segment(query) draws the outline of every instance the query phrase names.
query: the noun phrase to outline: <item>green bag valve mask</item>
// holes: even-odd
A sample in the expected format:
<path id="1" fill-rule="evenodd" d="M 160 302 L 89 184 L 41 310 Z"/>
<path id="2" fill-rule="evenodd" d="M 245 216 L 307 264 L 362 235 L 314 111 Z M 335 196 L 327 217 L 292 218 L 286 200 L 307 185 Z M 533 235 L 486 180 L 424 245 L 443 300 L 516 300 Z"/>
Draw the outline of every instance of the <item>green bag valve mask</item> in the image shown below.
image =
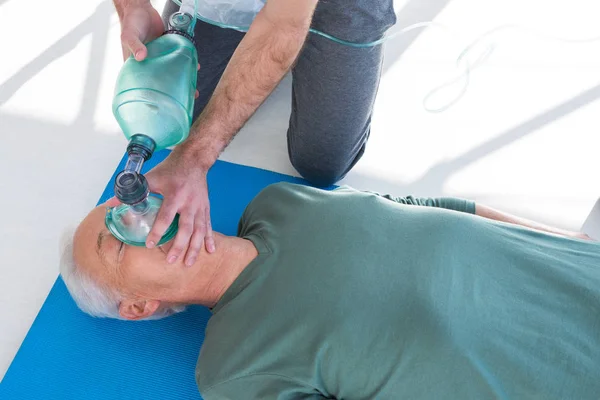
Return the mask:
<path id="1" fill-rule="evenodd" d="M 185 1 L 179 11 L 170 16 L 168 29 L 162 36 L 146 44 L 148 52 L 145 60 L 137 62 L 132 56 L 124 62 L 117 79 L 112 108 L 115 117 L 129 143 L 127 148 L 128 158 L 125 168 L 117 175 L 114 185 L 115 195 L 122 204 L 107 209 L 105 223 L 110 232 L 119 240 L 129 245 L 144 246 L 163 200 L 150 193 L 147 182 L 141 171 L 144 162 L 151 158 L 155 151 L 179 144 L 188 137 L 192 121 L 194 98 L 196 87 L 198 58 L 193 39 L 195 20 L 195 8 Z M 158 244 L 163 244 L 173 238 L 177 231 L 178 221 L 177 215 Z"/>

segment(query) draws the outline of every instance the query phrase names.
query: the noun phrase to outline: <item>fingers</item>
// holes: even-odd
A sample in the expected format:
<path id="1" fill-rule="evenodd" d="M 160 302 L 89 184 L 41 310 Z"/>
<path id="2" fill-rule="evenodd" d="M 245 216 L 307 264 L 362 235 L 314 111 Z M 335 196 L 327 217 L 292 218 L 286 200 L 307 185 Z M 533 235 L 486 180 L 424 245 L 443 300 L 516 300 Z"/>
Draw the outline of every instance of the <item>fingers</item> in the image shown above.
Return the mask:
<path id="1" fill-rule="evenodd" d="M 151 192 L 163 194 L 164 198 L 156 219 L 146 241 L 146 246 L 151 249 L 158 243 L 172 222 L 177 213 L 179 212 L 178 231 L 166 256 L 167 262 L 172 264 L 178 260 L 184 261 L 186 265 L 190 266 L 194 264 L 205 245 L 207 253 L 215 252 L 215 242 L 210 221 L 209 202 L 206 184 L 206 173 L 196 169 L 189 170 L 181 163 L 180 156 L 176 149 L 159 165 L 145 175 Z"/>
<path id="2" fill-rule="evenodd" d="M 192 237 L 190 243 L 186 256 L 185 263 L 188 266 L 192 266 L 195 262 L 203 244 L 204 244 L 208 253 L 213 253 L 215 250 L 215 246 L 211 224 L 210 219 L 210 211 L 209 207 L 206 207 L 203 213 L 198 214 L 195 220 Z"/>
<path id="3" fill-rule="evenodd" d="M 130 54 L 130 50 L 122 44 L 122 49 L 123 61 L 126 61 L 128 58 Z"/>
<path id="4" fill-rule="evenodd" d="M 126 60 L 130 55 L 134 55 L 134 57 L 137 61 L 141 61 L 146 58 L 147 52 L 146 48 L 143 44 L 135 30 L 130 28 L 131 29 L 124 29 L 121 35 L 121 44 L 122 42 L 124 60 Z"/>
<path id="5" fill-rule="evenodd" d="M 167 262 L 171 264 L 175 262 L 180 257 L 187 247 L 193 232 L 194 228 L 194 218 L 193 214 L 186 213 L 182 213 L 179 219 L 178 232 L 173 242 L 173 244 L 167 255 Z"/>
<path id="6" fill-rule="evenodd" d="M 195 92 L 195 97 L 193 98 L 197 99 L 199 96 L 199 92 L 197 89 Z M 197 67 L 197 71 L 201 70 L 200 69 L 200 65 L 198 62 Z"/>
<path id="7" fill-rule="evenodd" d="M 215 242 L 214 241 L 211 223 L 210 214 L 210 210 L 207 206 L 205 209 L 206 232 L 204 239 L 204 241 L 207 252 L 212 253 L 216 250 Z"/>
<path id="8" fill-rule="evenodd" d="M 593 239 L 588 235 L 584 233 L 582 233 L 580 237 L 582 239 L 590 241 L 594 241 L 594 239 Z"/>
<path id="9" fill-rule="evenodd" d="M 146 245 L 149 249 L 155 247 L 162 237 L 172 222 L 174 218 L 177 213 L 178 207 L 176 203 L 170 202 L 166 199 L 165 199 L 158 212 L 157 217 L 149 234 L 146 241 Z"/>
<path id="10" fill-rule="evenodd" d="M 197 216 L 195 221 L 193 234 L 190 243 L 186 256 L 185 263 L 188 266 L 192 266 L 195 262 L 202 246 L 204 241 L 206 232 L 205 227 L 203 220 L 200 216 Z"/>

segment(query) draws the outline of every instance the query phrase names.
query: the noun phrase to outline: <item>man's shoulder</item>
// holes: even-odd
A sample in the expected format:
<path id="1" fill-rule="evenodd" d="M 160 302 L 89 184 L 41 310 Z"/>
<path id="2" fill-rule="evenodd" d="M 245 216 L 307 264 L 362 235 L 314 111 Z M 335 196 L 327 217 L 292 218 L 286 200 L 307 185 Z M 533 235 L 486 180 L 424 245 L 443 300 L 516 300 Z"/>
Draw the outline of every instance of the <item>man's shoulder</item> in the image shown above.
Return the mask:
<path id="1" fill-rule="evenodd" d="M 286 192 L 293 191 L 304 190 L 307 186 L 300 183 L 282 181 L 280 182 L 273 183 L 264 187 L 259 193 L 259 195 L 264 194 L 269 194 L 279 192 Z"/>
<path id="2" fill-rule="evenodd" d="M 252 200 L 249 205 L 255 205 L 267 203 L 271 203 L 275 201 L 296 197 L 303 193 L 307 193 L 311 188 L 300 183 L 284 182 L 276 182 L 268 185 L 259 191 L 255 197 Z"/>
<path id="3" fill-rule="evenodd" d="M 264 188 L 251 200 L 246 208 L 246 213 L 252 213 L 267 210 L 274 211 L 275 209 L 287 211 L 291 208 L 297 212 L 303 206 L 312 207 L 316 204 L 324 204 L 330 201 L 335 201 L 337 195 L 354 195 L 362 192 L 348 186 L 342 186 L 330 188 L 318 188 L 300 183 L 286 182 L 278 182 L 269 185 Z"/>
<path id="4" fill-rule="evenodd" d="M 359 192 L 358 190 L 346 185 L 323 188 L 315 187 L 306 184 L 282 181 L 268 185 L 260 191 L 256 197 L 262 196 L 267 197 L 280 194 L 300 195 L 326 195 L 330 193 L 351 192 Z"/>

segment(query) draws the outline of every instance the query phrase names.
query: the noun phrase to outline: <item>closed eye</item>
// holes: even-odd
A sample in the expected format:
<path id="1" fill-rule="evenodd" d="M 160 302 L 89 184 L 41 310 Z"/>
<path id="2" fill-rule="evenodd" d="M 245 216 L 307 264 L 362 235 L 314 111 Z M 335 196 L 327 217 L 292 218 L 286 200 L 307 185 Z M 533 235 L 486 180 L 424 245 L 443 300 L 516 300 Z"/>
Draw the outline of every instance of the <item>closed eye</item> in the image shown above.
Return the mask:
<path id="1" fill-rule="evenodd" d="M 119 265 L 123 255 L 125 247 L 123 242 L 120 241 L 113 236 L 107 231 L 100 231 L 97 242 L 97 251 L 103 264 L 108 267 L 112 265 L 112 267 Z M 118 252 L 113 251 L 116 247 Z M 118 242 L 118 247 L 114 242 Z M 106 262 L 111 261 L 113 262 Z"/>
<path id="2" fill-rule="evenodd" d="M 124 253 L 125 245 L 124 247 L 125 243 L 124 242 L 120 242 L 120 244 L 117 257 L 117 265 L 118 267 L 122 259 Z"/>

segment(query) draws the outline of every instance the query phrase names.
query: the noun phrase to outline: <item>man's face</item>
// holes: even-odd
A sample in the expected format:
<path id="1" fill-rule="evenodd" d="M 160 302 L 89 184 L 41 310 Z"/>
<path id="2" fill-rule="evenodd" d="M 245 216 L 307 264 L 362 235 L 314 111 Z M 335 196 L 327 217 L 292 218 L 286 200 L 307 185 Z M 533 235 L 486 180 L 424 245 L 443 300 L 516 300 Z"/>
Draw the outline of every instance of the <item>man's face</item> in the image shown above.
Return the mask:
<path id="1" fill-rule="evenodd" d="M 171 245 L 170 243 L 150 249 L 143 247 L 131 246 L 117 240 L 107 229 L 104 222 L 107 206 L 103 204 L 92 210 L 79 226 L 75 234 L 73 244 L 73 257 L 76 264 L 96 282 L 115 289 L 119 291 L 127 301 L 123 301 L 122 308 L 131 303 L 134 308 L 136 301 L 143 306 L 148 301 L 153 302 L 150 306 L 159 308 L 178 303 L 177 294 L 180 284 L 186 280 L 193 269 L 186 267 L 180 261 L 170 265 L 166 261 L 166 255 Z M 122 316 L 124 310 L 120 309 Z"/>

